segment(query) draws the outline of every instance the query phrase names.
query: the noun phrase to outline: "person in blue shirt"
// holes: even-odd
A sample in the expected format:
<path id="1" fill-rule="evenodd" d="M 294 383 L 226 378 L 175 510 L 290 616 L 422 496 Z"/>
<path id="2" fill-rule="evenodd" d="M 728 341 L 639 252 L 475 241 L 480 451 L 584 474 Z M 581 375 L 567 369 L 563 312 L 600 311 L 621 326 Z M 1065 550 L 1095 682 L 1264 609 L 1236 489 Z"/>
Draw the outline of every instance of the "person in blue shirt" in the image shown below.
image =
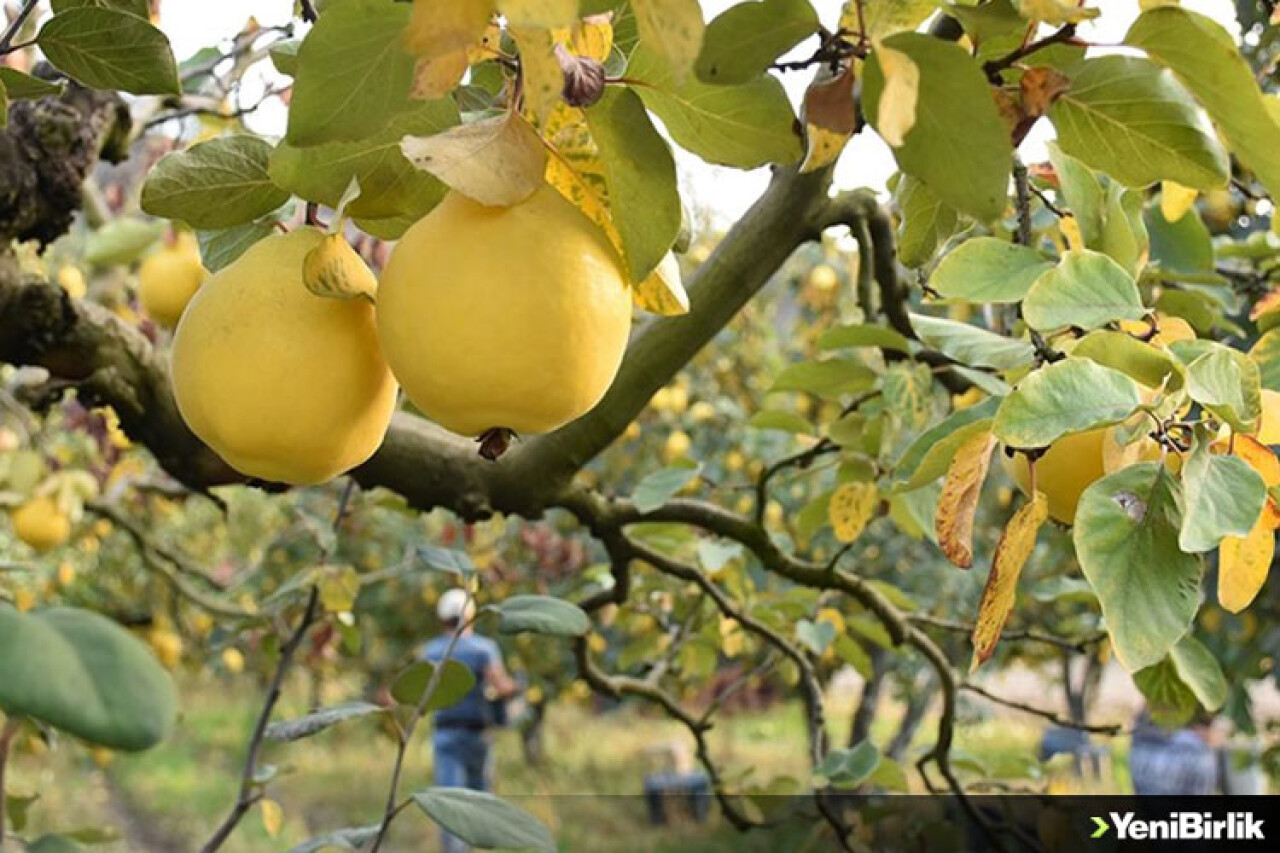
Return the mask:
<path id="1" fill-rule="evenodd" d="M 469 625 L 463 629 L 448 657 L 467 665 L 475 676 L 475 685 L 461 701 L 436 713 L 433 736 L 434 785 L 445 787 L 459 787 L 487 791 L 491 788 L 490 738 L 486 730 L 495 725 L 493 706 L 489 696 L 501 699 L 516 694 L 518 687 L 505 668 L 498 645 L 490 638 L 475 635 Z M 467 625 L 474 615 L 474 605 L 470 595 L 464 589 L 450 589 L 443 594 L 437 603 L 437 614 L 443 626 L 442 634 L 425 643 L 419 658 L 437 663 L 443 659 L 460 624 Z M 466 849 L 450 845 L 450 839 L 445 839 L 445 851 Z"/>

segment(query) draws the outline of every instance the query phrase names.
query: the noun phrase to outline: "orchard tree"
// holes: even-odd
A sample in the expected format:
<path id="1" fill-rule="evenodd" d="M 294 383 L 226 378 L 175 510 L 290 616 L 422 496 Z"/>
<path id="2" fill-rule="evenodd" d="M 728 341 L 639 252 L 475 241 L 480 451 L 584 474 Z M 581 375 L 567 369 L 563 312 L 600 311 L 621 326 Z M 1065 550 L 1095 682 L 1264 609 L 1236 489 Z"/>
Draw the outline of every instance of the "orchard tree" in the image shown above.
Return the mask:
<path id="1" fill-rule="evenodd" d="M 553 847 L 544 827 L 498 797 L 442 789 L 404 793 L 400 774 L 420 719 L 471 687 L 465 667 L 407 663 L 413 611 L 374 627 L 361 609 L 393 610 L 445 570 L 482 602 L 478 618 L 523 639 L 541 686 L 556 693 L 575 678 L 598 694 L 647 702 L 686 727 L 727 820 L 743 830 L 770 820 L 760 793 L 803 790 L 843 848 L 855 844 L 841 788 L 908 786 L 901 760 L 921 718 L 882 752 L 867 736 L 884 672 L 941 703 L 935 728 L 913 766 L 924 789 L 951 793 L 997 845 L 1002 831 L 969 803 L 972 763 L 952 761 L 958 701 L 967 692 L 1092 731 L 1070 661 L 1117 659 L 1167 723 L 1224 707 L 1247 727 L 1246 682 L 1269 675 L 1276 595 L 1265 587 L 1280 519 L 1280 294 L 1272 198 L 1280 187 L 1279 45 L 1269 4 L 1236 3 L 1241 33 L 1174 3 L 1146 3 L 1117 46 L 1088 40 L 1115 9 L 1063 0 L 851 0 L 828 22 L 805 0 L 741 1 L 707 23 L 696 0 L 301 0 L 290 26 L 257 25 L 178 64 L 146 0 L 26 0 L 0 38 L 7 125 L 0 132 L 0 362 L 4 362 L 0 469 L 10 524 L 0 605 L 0 792 L 9 748 L 45 726 L 110 749 L 145 750 L 167 735 L 178 702 L 172 681 L 135 633 L 172 665 L 192 642 L 233 673 L 255 649 L 266 693 L 245 753 L 239 797 L 203 849 L 218 850 L 253 808 L 278 817 L 263 742 L 300 739 L 357 716 L 382 715 L 394 736 L 385 811 L 309 845 L 379 850 L 392 821 L 411 805 L 477 846 Z M 774 683 L 802 700 L 810 777 L 797 783 L 726 771 L 706 735 L 733 694 Z M 772 169 L 767 190 L 723 236 L 692 232 L 695 198 L 680 199 L 673 145 L 719 167 Z M 386 701 L 343 703 L 295 720 L 274 720 L 281 684 L 295 665 L 319 673 L 363 655 Z M 991 659 L 1065 660 L 1069 710 L 1010 702 L 970 679 Z M 855 134 L 879 134 L 898 162 L 891 195 L 832 188 L 834 167 Z M 824 686 L 842 663 L 869 678 L 849 748 L 830 743 Z M 282 138 L 250 133 L 245 118 L 277 97 L 289 107 Z M 1047 162 L 1024 162 L 1028 134 L 1052 127 Z M 266 62 L 288 83 L 256 97 L 252 80 Z M 1227 642 L 1226 612 L 1253 618 L 1243 644 Z M 480 530 L 496 544 L 482 564 L 463 545 Z M 809 78 L 797 117 L 780 79 Z"/>

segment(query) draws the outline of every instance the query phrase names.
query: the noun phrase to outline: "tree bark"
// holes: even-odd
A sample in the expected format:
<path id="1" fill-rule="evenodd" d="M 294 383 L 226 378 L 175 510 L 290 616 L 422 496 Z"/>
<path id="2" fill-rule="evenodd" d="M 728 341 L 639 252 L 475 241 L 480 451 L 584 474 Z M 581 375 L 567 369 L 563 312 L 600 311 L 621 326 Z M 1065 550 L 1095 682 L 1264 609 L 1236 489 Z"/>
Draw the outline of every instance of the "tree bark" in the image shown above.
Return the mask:
<path id="1" fill-rule="evenodd" d="M 927 672 L 922 682 L 913 684 L 913 689 L 907 701 L 907 705 L 897 731 L 886 747 L 885 755 L 894 760 L 901 762 L 917 733 L 937 693 L 937 680 Z"/>
<path id="2" fill-rule="evenodd" d="M 887 676 L 887 653 L 878 647 L 871 652 L 872 674 L 865 682 L 861 696 L 852 718 L 848 744 L 851 748 L 868 739 L 871 733 L 871 728 L 879 709 L 883 685 Z"/>

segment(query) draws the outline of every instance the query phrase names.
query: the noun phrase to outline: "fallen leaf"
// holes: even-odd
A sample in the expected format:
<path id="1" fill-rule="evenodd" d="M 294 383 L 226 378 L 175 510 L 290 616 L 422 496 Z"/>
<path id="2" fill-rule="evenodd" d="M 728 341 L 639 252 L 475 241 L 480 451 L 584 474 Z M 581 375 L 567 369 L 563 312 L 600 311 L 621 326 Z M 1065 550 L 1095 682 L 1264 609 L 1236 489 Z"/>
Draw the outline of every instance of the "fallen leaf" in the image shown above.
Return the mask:
<path id="1" fill-rule="evenodd" d="M 1045 494 L 1037 491 L 1033 499 L 1019 508 L 1008 522 L 996 547 L 991 570 L 984 588 L 972 636 L 974 651 L 970 671 L 974 671 L 993 654 L 1004 626 L 1015 602 L 1017 582 L 1024 566 L 1034 549 L 1038 532 L 1047 517 L 1048 503 Z"/>
<path id="2" fill-rule="evenodd" d="M 988 431 L 977 433 L 960 446 L 949 467 L 937 507 L 935 518 L 935 529 L 940 548 L 950 561 L 961 568 L 969 568 L 973 562 L 972 541 L 974 521 L 981 488 L 986 476 L 997 439 Z"/>
<path id="3" fill-rule="evenodd" d="M 451 188 L 482 204 L 492 206 L 511 206 L 525 199 L 544 183 L 547 153 L 539 135 L 519 113 L 511 112 L 504 115 L 458 126 L 429 137 L 405 137 L 401 143 L 402 153 L 416 167 L 433 175 Z"/>

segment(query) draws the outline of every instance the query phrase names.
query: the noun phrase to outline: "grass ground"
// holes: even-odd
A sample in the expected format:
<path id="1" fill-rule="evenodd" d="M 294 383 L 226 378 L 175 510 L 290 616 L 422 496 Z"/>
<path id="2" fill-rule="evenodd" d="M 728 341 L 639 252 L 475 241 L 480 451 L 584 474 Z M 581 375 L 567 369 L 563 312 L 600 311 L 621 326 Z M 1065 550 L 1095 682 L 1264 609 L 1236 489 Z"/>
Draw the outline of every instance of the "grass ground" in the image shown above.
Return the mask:
<path id="1" fill-rule="evenodd" d="M 53 831 L 88 826 L 116 827 L 125 834 L 118 841 L 95 849 L 108 853 L 182 853 L 197 849 L 234 800 L 244 742 L 256 711 L 257 695 L 228 683 L 188 682 L 183 689 L 183 714 L 176 734 L 158 748 L 138 756 L 118 756 L 104 769 L 97 766 L 87 750 L 68 741 L 43 756 L 24 754 L 16 758 L 13 791 L 40 790 L 42 799 L 32 810 L 32 826 Z M 603 715 L 567 703 L 553 707 L 546 724 L 547 765 L 535 769 L 524 762 L 515 732 L 500 732 L 496 742 L 496 774 L 499 792 L 520 802 L 552 827 L 564 851 L 635 851 L 778 850 L 780 839 L 757 833 L 741 838 L 719 819 L 655 829 L 647 823 L 640 787 L 655 745 L 686 741 L 679 726 L 630 706 Z M 315 835 L 340 827 L 370 824 L 381 811 L 395 748 L 373 721 L 361 719 L 296 744 L 268 745 L 263 760 L 279 769 L 270 794 L 283 807 L 284 825 L 277 838 L 267 835 L 260 810 L 253 811 L 224 850 L 228 853 L 275 853 Z M 713 753 L 730 774 L 748 771 L 758 784 L 786 776 L 806 784 L 802 711 L 795 703 L 726 718 L 710 734 Z M 974 774 L 1016 777 L 1027 769 L 1041 730 L 1037 725 L 1001 717 L 965 725 L 956 741 L 961 770 L 972 765 Z M 425 817 L 409 809 L 395 823 L 390 851 L 434 850 L 434 830 Z M 425 739 L 411 754 L 401 790 L 411 792 L 430 783 L 430 754 Z M 1123 753 L 1117 753 L 1111 776 L 1093 790 L 1125 790 Z M 280 712 L 285 716 L 302 713 L 303 692 L 287 693 Z M 818 849 L 816 837 L 787 837 L 786 849 Z M 875 737 L 882 742 L 894 728 L 894 713 L 887 713 L 878 721 Z M 830 717 L 847 720 L 849 714 L 837 708 Z M 844 731 L 832 731 L 835 742 L 843 742 Z M 1009 784 L 1042 784 L 1022 779 Z"/>

